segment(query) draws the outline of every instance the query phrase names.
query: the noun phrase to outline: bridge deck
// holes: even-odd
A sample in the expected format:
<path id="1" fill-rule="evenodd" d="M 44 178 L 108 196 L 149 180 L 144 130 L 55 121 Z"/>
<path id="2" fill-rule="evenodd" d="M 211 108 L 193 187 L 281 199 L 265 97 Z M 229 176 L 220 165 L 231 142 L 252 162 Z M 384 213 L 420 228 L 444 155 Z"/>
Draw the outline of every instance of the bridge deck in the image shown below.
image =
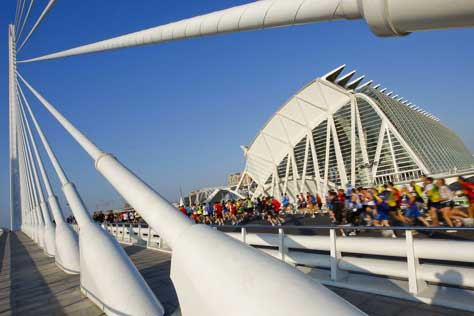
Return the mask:
<path id="1" fill-rule="evenodd" d="M 79 286 L 79 276 L 64 274 L 54 263 L 54 259 L 45 256 L 42 250 L 37 246 L 23 233 L 11 233 L 0 236 L 0 315 L 79 315 L 90 316 L 104 314 L 91 302 L 80 293 Z M 386 297 L 343 289 L 331 289 L 370 315 L 375 316 L 474 316 L 474 313 L 471 313 Z M 126 251 L 129 255 L 165 308 L 167 315 L 172 314 L 178 307 L 178 300 L 172 283 L 169 276 L 170 266 L 170 257 L 168 253 L 147 249 L 136 246 L 124 246 Z"/>
<path id="2" fill-rule="evenodd" d="M 124 245 L 125 250 L 141 273 L 165 309 L 166 315 L 171 315 L 178 309 L 179 304 L 175 289 L 170 278 L 170 263 L 171 255 L 165 252 L 152 250 L 137 246 L 128 246 Z"/>
<path id="3" fill-rule="evenodd" d="M 79 287 L 79 275 L 69 275 L 62 272 L 54 263 L 54 258 L 47 257 L 39 247 L 22 232 L 4 234 L 0 239 L 0 255 L 1 261 L 0 284 L 0 315 L 81 315 L 88 316 L 103 315 L 102 311 L 97 308 L 92 302 L 81 294 Z"/>

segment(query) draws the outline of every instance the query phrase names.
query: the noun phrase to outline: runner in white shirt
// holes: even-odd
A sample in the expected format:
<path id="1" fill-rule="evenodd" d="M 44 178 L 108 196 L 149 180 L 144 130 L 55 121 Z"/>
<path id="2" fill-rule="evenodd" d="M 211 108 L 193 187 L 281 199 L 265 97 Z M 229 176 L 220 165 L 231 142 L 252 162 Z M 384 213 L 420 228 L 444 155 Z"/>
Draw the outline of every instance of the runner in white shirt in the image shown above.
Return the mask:
<path id="1" fill-rule="evenodd" d="M 454 208 L 454 199 L 455 195 L 451 190 L 446 184 L 444 179 L 438 179 L 437 184 L 439 188 L 440 200 L 442 207 L 441 211 L 444 219 L 450 227 L 455 227 L 453 220 L 458 224 L 455 226 L 460 226 L 461 220 L 468 215 L 460 210 Z"/>
<path id="2" fill-rule="evenodd" d="M 453 194 L 449 188 L 445 183 L 444 179 L 439 179 L 435 182 L 439 189 L 440 200 L 441 206 L 441 212 L 445 221 L 450 227 L 454 226 L 450 216 L 451 211 L 452 207 Z"/>

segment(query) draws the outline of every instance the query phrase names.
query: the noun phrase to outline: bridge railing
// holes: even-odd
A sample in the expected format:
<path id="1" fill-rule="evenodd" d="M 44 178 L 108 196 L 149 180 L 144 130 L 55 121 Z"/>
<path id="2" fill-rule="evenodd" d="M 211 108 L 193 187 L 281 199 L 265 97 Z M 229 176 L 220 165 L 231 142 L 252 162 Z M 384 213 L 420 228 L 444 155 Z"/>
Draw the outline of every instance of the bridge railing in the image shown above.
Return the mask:
<path id="1" fill-rule="evenodd" d="M 408 299 L 474 311 L 474 306 L 466 298 L 474 298 L 474 264 L 474 241 L 431 238 L 415 238 L 416 233 L 443 233 L 453 228 L 447 227 L 360 227 L 336 226 L 274 226 L 251 225 L 237 226 L 226 225 L 213 227 L 230 236 L 271 256 L 296 267 L 324 284 L 349 288 Z M 162 238 L 147 225 L 120 223 L 105 223 L 101 226 L 120 242 L 160 250 L 169 250 Z M 373 231 L 395 231 L 400 235 L 404 234 L 404 238 L 362 237 L 343 237 L 336 234 L 342 230 L 347 232 L 360 230 Z M 457 231 L 474 231 L 474 227 L 460 227 Z M 435 295 L 441 288 L 445 296 Z M 458 299 L 446 299 L 451 296 Z M 353 276 L 357 279 L 352 284 Z M 370 282 L 364 285 L 359 282 Z"/>
<path id="2" fill-rule="evenodd" d="M 415 300 L 473 311 L 474 285 L 474 241 L 464 240 L 429 238 L 414 238 L 416 234 L 422 232 L 432 234 L 445 232 L 454 228 L 446 227 L 359 227 L 337 226 L 299 226 L 267 227 L 262 231 L 262 225 L 248 225 L 244 226 L 218 226 L 214 228 L 224 231 L 230 236 L 300 269 L 324 284 L 339 286 L 381 294 Z M 338 237 L 337 232 L 343 230 L 347 232 L 363 230 L 370 231 L 396 231 L 404 234 L 404 238 L 358 237 Z M 474 227 L 455 228 L 459 231 L 474 231 Z M 321 231 L 326 231 L 327 235 L 321 235 Z M 398 284 L 394 290 L 393 281 Z M 441 289 L 444 294 L 439 296 Z M 355 275 L 358 281 L 353 281 Z"/>
<path id="3" fill-rule="evenodd" d="M 108 232 L 115 237 L 117 241 L 124 243 L 141 246 L 146 248 L 162 250 L 167 251 L 172 251 L 167 245 L 164 239 L 155 231 L 149 226 L 145 224 L 135 223 L 131 224 L 125 223 L 103 223 L 101 226 Z"/>

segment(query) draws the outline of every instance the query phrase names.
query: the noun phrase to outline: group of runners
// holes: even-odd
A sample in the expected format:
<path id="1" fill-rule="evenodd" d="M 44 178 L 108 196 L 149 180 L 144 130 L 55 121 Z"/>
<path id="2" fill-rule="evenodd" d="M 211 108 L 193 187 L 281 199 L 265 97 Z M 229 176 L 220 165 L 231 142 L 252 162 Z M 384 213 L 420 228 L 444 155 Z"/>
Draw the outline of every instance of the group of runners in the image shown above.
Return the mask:
<path id="1" fill-rule="evenodd" d="M 381 187 L 363 188 L 352 188 L 349 184 L 347 188 L 328 192 L 324 204 L 322 199 L 318 194 L 306 193 L 300 193 L 292 204 L 288 195 L 284 194 L 280 201 L 270 196 L 254 199 L 250 198 L 192 205 L 188 207 L 180 206 L 179 208 L 182 213 L 198 223 L 217 225 L 231 224 L 236 225 L 258 219 L 265 219 L 272 225 L 282 225 L 289 214 L 293 215 L 298 214 L 314 217 L 318 214 L 324 215 L 329 214 L 333 224 L 340 225 L 367 226 L 389 226 L 412 225 L 461 227 L 466 224 L 472 225 L 474 220 L 474 185 L 460 176 L 458 182 L 460 190 L 453 192 L 443 179 L 434 179 L 430 177 L 423 177 L 421 185 L 413 182 L 408 185 L 396 186 L 390 182 Z M 455 201 L 467 198 L 467 205 L 459 205 Z M 355 234 L 356 230 L 350 233 Z"/>
<path id="2" fill-rule="evenodd" d="M 368 226 L 400 226 L 411 225 L 438 226 L 443 225 L 451 227 L 460 227 L 466 224 L 472 225 L 474 220 L 474 184 L 468 182 L 462 177 L 458 177 L 459 191 L 453 192 L 443 179 L 434 179 L 430 177 L 423 177 L 421 186 L 413 181 L 409 185 L 395 186 L 390 182 L 381 187 L 375 188 L 362 188 L 333 191 L 329 192 L 327 200 L 327 206 L 334 224 L 341 225 Z M 466 205 L 458 204 L 454 200 L 461 200 L 466 199 Z M 393 231 L 391 237 L 396 237 Z M 355 234 L 356 230 L 350 233 Z"/>
<path id="3" fill-rule="evenodd" d="M 144 222 L 140 215 L 139 215 L 137 211 L 132 209 L 116 212 L 111 210 L 106 212 L 97 211 L 92 214 L 92 217 L 95 222 L 101 223 L 105 222 L 110 223 L 142 223 Z"/>
<path id="4" fill-rule="evenodd" d="M 250 198 L 235 200 L 230 200 L 212 203 L 194 204 L 189 207 L 182 205 L 178 208 L 183 214 L 189 217 L 197 223 L 223 225 L 226 223 L 236 225 L 257 219 L 266 219 L 271 225 L 282 225 L 284 222 L 281 212 L 282 208 L 282 203 L 273 197 L 260 197 L 253 200 Z"/>

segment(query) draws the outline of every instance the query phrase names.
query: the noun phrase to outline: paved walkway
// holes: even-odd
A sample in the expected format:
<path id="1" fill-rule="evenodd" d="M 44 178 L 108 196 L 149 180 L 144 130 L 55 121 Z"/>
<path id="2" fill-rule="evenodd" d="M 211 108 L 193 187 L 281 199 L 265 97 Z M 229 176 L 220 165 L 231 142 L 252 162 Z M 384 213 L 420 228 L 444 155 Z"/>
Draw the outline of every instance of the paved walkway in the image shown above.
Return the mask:
<path id="1" fill-rule="evenodd" d="M 22 233 L 11 233 L 0 236 L 0 316 L 7 315 L 80 315 L 88 316 L 105 315 L 95 305 L 81 294 L 79 288 L 79 275 L 65 275 L 54 263 L 54 259 L 44 255 L 43 251 Z M 335 292 L 371 316 L 474 316 L 473 313 L 439 307 L 344 289 L 330 288 Z M 143 248 L 136 246 L 124 246 L 126 251 L 165 308 L 166 314 L 170 315 L 176 311 L 179 305 L 175 290 L 169 276 L 170 270 L 170 254 L 163 252 Z"/>
<path id="2" fill-rule="evenodd" d="M 79 286 L 79 275 L 68 275 L 61 271 L 54 263 L 54 258 L 47 257 L 39 247 L 23 233 L 4 233 L 0 238 L 0 315 L 80 315 L 88 316 L 105 315 L 92 302 L 81 294 Z"/>
<path id="3" fill-rule="evenodd" d="M 148 284 L 165 309 L 166 315 L 170 315 L 176 311 L 179 305 L 179 304 L 175 289 L 170 278 L 170 263 L 171 255 L 165 252 L 152 250 L 137 246 L 124 246 L 125 250 L 141 273 Z"/>

